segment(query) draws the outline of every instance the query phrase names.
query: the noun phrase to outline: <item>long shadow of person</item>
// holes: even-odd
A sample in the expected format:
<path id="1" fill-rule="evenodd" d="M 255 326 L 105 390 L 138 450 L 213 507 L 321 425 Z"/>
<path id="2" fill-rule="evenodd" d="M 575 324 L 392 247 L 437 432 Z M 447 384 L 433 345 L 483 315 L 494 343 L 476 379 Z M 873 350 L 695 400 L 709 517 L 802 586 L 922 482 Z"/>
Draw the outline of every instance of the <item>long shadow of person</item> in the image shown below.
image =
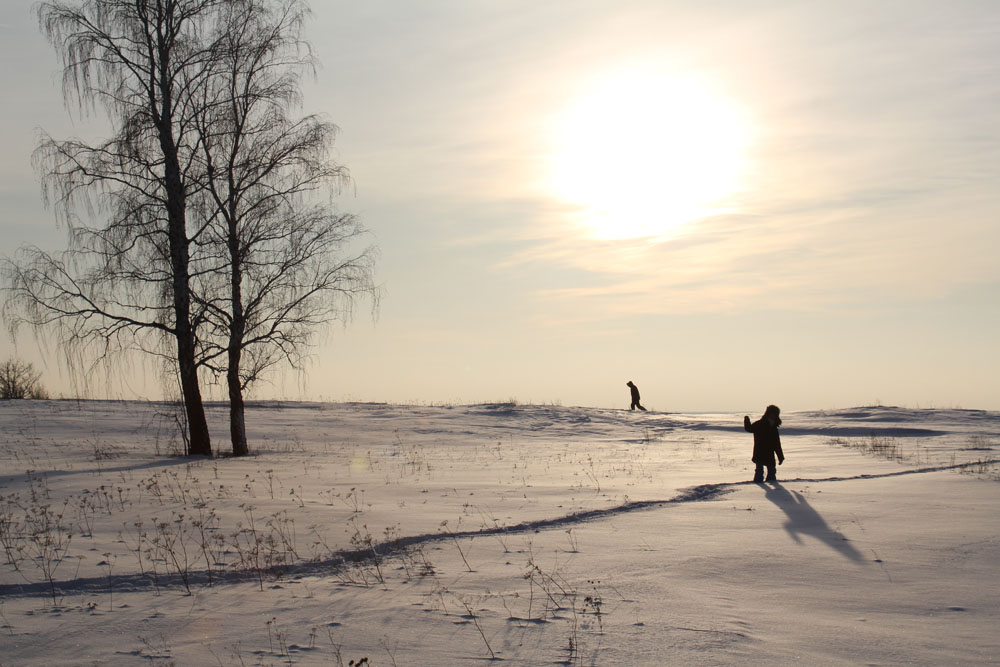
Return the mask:
<path id="1" fill-rule="evenodd" d="M 823 542 L 852 561 L 860 563 L 864 561 L 863 555 L 853 547 L 844 535 L 830 527 L 819 513 L 798 492 L 791 492 L 776 483 L 766 488 L 765 497 L 783 510 L 789 519 L 783 526 L 796 543 L 802 544 L 801 535 L 809 535 Z"/>

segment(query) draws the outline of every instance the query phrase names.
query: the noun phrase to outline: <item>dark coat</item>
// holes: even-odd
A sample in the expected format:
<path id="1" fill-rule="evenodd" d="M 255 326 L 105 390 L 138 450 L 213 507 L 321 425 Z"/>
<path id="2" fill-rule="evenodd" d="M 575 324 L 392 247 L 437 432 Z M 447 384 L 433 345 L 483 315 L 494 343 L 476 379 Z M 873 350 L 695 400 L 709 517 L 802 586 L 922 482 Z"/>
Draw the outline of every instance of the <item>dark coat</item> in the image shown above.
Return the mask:
<path id="1" fill-rule="evenodd" d="M 636 385 L 629 383 L 628 386 L 630 387 L 631 399 L 633 404 L 638 404 L 640 400 L 640 396 L 639 391 Z"/>
<path id="2" fill-rule="evenodd" d="M 775 466 L 775 455 L 779 463 L 784 460 L 778 428 L 763 419 L 751 423 L 749 417 L 745 417 L 744 426 L 746 431 L 753 433 L 754 437 L 754 446 L 752 460 L 755 463 L 771 467 Z"/>

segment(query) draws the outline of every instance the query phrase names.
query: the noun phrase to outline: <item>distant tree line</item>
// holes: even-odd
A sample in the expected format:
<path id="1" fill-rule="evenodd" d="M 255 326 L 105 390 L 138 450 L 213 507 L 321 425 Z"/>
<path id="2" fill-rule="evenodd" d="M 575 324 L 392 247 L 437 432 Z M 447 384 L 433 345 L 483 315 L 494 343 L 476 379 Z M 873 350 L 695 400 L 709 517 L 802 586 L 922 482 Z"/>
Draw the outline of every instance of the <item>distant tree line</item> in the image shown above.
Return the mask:
<path id="1" fill-rule="evenodd" d="M 4 400 L 32 398 L 48 398 L 48 394 L 40 383 L 40 373 L 34 369 L 33 364 L 13 359 L 8 359 L 0 364 L 0 399 Z"/>
<path id="2" fill-rule="evenodd" d="M 111 123 L 112 135 L 98 143 L 43 137 L 33 158 L 43 182 L 43 195 L 69 231 L 68 249 L 57 254 L 26 246 L 4 264 L 6 297 L 3 313 L 14 336 L 22 325 L 56 335 L 71 367 L 82 372 L 100 361 L 112 366 L 124 352 L 139 352 L 163 360 L 179 384 L 185 410 L 189 454 L 212 454 L 200 381 L 224 382 L 230 403 L 230 437 L 235 456 L 248 453 L 243 398 L 250 387 L 283 363 L 300 369 L 317 326 L 350 318 L 358 297 L 369 297 L 377 305 L 378 289 L 373 279 L 376 249 L 364 241 L 367 232 L 354 215 L 336 212 L 330 198 L 349 182 L 349 172 L 329 158 L 337 127 L 318 115 L 295 116 L 300 103 L 300 79 L 316 66 L 309 45 L 301 38 L 309 7 L 300 0 L 85 0 L 81 3 L 45 2 L 36 7 L 42 30 L 62 59 L 64 97 L 83 114 L 101 109 Z"/>

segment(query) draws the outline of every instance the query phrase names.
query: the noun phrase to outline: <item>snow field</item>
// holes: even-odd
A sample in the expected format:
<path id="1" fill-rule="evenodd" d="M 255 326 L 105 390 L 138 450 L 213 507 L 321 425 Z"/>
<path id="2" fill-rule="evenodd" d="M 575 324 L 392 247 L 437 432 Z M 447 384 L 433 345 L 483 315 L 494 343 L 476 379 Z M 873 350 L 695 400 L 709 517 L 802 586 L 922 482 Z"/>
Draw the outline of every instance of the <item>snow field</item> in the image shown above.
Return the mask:
<path id="1" fill-rule="evenodd" d="M 782 437 L 787 457 L 776 485 L 749 485 L 751 436 L 742 431 L 742 415 L 682 415 L 544 406 L 501 405 L 434 407 L 357 404 L 259 404 L 247 410 L 254 457 L 192 461 L 169 453 L 180 448 L 170 406 L 143 403 L 23 401 L 0 404 L 0 505 L 6 561 L 0 569 L 0 662 L 7 664 L 346 664 L 367 657 L 372 665 L 465 664 L 500 659 L 516 664 L 741 664 L 765 660 L 777 664 L 978 664 L 1000 655 L 995 635 L 1000 608 L 994 583 L 1000 566 L 996 450 L 1000 445 L 1000 420 L 995 413 L 880 408 L 786 414 Z M 226 411 L 221 405 L 209 410 L 214 439 L 224 447 Z"/>

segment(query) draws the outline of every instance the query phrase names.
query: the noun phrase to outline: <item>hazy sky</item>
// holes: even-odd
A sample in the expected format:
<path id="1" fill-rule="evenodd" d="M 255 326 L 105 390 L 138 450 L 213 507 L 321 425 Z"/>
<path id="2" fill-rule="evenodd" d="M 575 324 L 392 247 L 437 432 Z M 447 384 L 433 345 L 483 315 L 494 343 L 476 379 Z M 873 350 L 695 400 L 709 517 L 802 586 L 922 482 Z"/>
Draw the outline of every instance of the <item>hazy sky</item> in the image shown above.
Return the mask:
<path id="1" fill-rule="evenodd" d="M 305 88 L 304 111 L 324 113 L 341 128 L 336 157 L 352 171 L 355 187 L 338 199 L 341 210 L 359 213 L 382 250 L 377 277 L 386 290 L 375 322 L 363 303 L 349 328 L 333 327 L 321 337 L 306 378 L 286 377 L 256 393 L 261 397 L 437 402 L 517 401 L 624 407 L 631 378 L 653 410 L 760 410 L 771 401 L 789 410 L 867 404 L 1000 409 L 1000 13 L 994 1 L 756 2 L 466 0 L 316 1 L 309 36 L 324 67 Z M 5 99 L 0 107 L 0 229 L 6 254 L 25 242 L 61 249 L 65 236 L 42 205 L 30 160 L 38 126 L 61 138 L 94 130 L 70 118 L 61 102 L 57 57 L 41 36 L 26 0 L 0 7 L 0 68 Z M 42 380 L 55 393 L 70 390 L 51 349 Z M 32 336 L 18 340 L 19 355 L 41 361 Z M 156 383 L 131 379 L 139 395 L 157 397 Z M 0 358 L 14 353 L 6 332 L 0 338 Z"/>

